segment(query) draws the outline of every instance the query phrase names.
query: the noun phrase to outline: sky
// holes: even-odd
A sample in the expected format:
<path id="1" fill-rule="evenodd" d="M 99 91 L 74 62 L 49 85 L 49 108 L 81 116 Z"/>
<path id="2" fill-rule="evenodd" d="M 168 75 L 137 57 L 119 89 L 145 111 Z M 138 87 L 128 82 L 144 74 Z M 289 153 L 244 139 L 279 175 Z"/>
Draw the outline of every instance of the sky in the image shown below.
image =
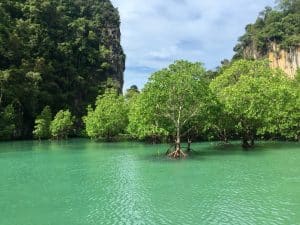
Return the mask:
<path id="1" fill-rule="evenodd" d="M 244 34 L 246 25 L 255 22 L 258 15 L 265 7 L 274 5 L 274 0 L 112 0 L 113 5 L 119 9 L 121 20 L 121 42 L 126 55 L 126 65 L 124 91 L 132 85 L 136 85 L 140 88 L 142 88 L 152 73 L 166 67 L 176 60 L 183 59 L 188 60 L 193 62 L 198 61 L 202 62 L 207 69 L 213 69 L 218 66 L 223 59 L 231 59 L 234 53 L 232 48 L 236 45 L 238 37 Z"/>

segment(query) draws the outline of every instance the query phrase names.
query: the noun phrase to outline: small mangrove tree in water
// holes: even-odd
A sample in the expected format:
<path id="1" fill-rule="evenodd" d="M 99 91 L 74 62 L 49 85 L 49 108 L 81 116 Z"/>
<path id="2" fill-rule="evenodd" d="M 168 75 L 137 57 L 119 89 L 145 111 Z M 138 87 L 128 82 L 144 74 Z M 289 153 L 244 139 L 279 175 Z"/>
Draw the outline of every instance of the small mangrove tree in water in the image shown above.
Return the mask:
<path id="1" fill-rule="evenodd" d="M 176 61 L 174 64 L 153 74 L 146 85 L 141 94 L 137 95 L 136 100 L 132 103 L 129 114 L 129 125 L 128 130 L 132 135 L 140 138 L 144 138 L 150 136 L 172 136 L 174 139 L 174 148 L 168 155 L 175 158 L 184 157 L 187 155 L 182 151 L 181 140 L 182 136 L 184 136 L 191 130 L 196 127 L 201 127 L 201 124 L 205 122 L 205 113 L 211 97 L 209 86 L 207 82 L 204 78 L 205 70 L 201 63 L 193 63 L 186 61 Z"/>
<path id="2" fill-rule="evenodd" d="M 127 104 L 124 97 L 120 95 L 118 95 L 117 91 L 111 90 L 107 90 L 105 94 L 97 97 L 95 110 L 92 106 L 88 106 L 87 112 L 88 110 L 87 116 L 83 117 L 83 119 L 88 137 L 95 139 L 105 138 L 106 140 L 110 140 L 114 137 L 124 132 L 128 124 L 128 109 Z"/>
<path id="3" fill-rule="evenodd" d="M 51 135 L 53 139 L 67 139 L 71 132 L 73 127 L 75 118 L 71 113 L 69 110 L 60 110 L 55 116 L 50 125 L 50 129 Z"/>
<path id="4" fill-rule="evenodd" d="M 52 119 L 52 114 L 51 109 L 49 106 L 45 106 L 40 115 L 36 117 L 33 133 L 34 138 L 41 140 L 42 139 L 48 139 L 51 137 L 50 128 L 51 123 Z"/>

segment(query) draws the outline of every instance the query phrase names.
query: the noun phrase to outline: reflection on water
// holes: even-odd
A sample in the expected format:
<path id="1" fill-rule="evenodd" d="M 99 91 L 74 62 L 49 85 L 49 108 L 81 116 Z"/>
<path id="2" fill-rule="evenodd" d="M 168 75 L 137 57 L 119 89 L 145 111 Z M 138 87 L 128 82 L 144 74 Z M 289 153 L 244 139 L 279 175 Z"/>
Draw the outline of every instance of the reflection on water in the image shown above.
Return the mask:
<path id="1" fill-rule="evenodd" d="M 0 224 L 15 225 L 64 224 L 200 224 L 300 224 L 300 153 L 299 143 L 260 143 L 255 150 L 247 152 L 242 151 L 238 145 L 234 145 L 230 148 L 221 148 L 209 143 L 196 144 L 193 148 L 199 153 L 186 160 L 179 161 L 166 159 L 156 154 L 163 153 L 167 146 L 163 145 L 154 146 L 135 143 L 98 143 L 85 140 L 70 140 L 59 142 L 35 142 L 29 141 L 0 143 Z"/>

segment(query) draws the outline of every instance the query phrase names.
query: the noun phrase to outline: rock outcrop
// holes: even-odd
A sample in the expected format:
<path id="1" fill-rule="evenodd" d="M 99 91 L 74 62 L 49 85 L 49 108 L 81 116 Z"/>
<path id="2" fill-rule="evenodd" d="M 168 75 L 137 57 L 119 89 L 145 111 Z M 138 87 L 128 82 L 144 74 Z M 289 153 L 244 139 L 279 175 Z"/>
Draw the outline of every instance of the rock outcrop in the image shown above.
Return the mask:
<path id="1" fill-rule="evenodd" d="M 248 59 L 268 59 L 272 68 L 279 68 L 283 70 L 288 76 L 289 77 L 293 79 L 295 76 L 297 71 L 300 67 L 300 44 L 296 47 L 291 47 L 288 49 L 279 48 L 281 47 L 276 43 L 272 42 L 273 43 L 270 43 L 267 51 L 261 52 L 259 51 L 257 47 L 252 44 L 252 45 L 247 46 L 243 49 L 242 56 L 243 58 Z"/>
<path id="2" fill-rule="evenodd" d="M 300 45 L 297 47 L 290 48 L 289 50 L 280 49 L 279 46 L 272 42 L 270 50 L 268 53 L 268 57 L 270 62 L 270 66 L 273 68 L 279 68 L 283 70 L 290 78 L 294 78 L 297 70 L 298 69 L 300 68 Z"/>
<path id="3" fill-rule="evenodd" d="M 108 60 L 112 66 L 112 73 L 108 76 L 110 77 L 107 77 L 112 79 L 116 82 L 120 93 L 122 92 L 124 81 L 125 59 L 125 55 L 122 48 L 121 44 L 121 37 L 120 28 L 119 26 L 115 26 L 113 27 L 108 27 L 104 29 L 103 30 L 103 34 L 106 38 L 105 37 L 106 41 L 104 41 L 104 45 L 111 53 Z"/>

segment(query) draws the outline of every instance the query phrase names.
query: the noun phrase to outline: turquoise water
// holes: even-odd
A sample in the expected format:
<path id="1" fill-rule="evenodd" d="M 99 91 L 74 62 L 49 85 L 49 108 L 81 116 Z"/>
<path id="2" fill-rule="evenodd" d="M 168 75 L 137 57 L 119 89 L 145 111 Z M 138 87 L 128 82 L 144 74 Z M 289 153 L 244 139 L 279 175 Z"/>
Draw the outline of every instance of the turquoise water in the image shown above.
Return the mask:
<path id="1" fill-rule="evenodd" d="M 256 149 L 248 152 L 242 151 L 238 145 L 225 149 L 219 148 L 210 143 L 196 144 L 192 147 L 200 153 L 185 160 L 169 160 L 157 155 L 165 151 L 166 145 L 150 145 L 135 143 L 114 143 L 109 144 L 97 143 L 86 140 L 72 140 L 64 142 L 16 142 L 0 143 L 0 225 L 36 225 L 133 224 L 254 224 L 260 225 L 283 224 L 300 224 L 300 143 L 260 143 Z"/>

